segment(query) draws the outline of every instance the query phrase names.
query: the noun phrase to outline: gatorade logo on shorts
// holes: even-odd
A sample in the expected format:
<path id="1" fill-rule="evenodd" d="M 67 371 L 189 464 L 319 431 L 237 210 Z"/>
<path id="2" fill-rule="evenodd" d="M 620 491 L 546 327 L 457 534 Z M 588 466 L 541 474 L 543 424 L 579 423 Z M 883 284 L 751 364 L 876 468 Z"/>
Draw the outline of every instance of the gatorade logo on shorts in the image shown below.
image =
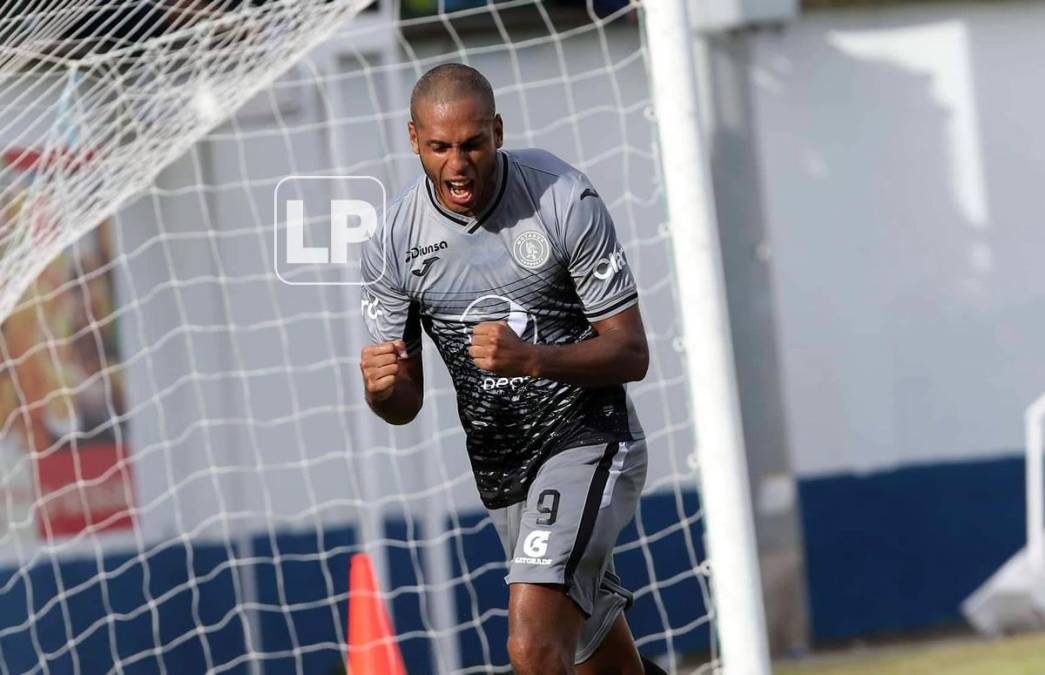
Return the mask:
<path id="1" fill-rule="evenodd" d="M 544 556 L 547 550 L 548 542 L 551 532 L 543 530 L 536 530 L 528 534 L 524 542 L 524 551 L 528 556 L 538 558 Z"/>
<path id="2" fill-rule="evenodd" d="M 523 552 L 529 557 L 518 557 L 514 558 L 514 563 L 546 565 L 551 564 L 551 560 L 543 557 L 546 553 L 550 536 L 550 532 L 545 530 L 534 530 L 528 534 L 523 543 Z"/>

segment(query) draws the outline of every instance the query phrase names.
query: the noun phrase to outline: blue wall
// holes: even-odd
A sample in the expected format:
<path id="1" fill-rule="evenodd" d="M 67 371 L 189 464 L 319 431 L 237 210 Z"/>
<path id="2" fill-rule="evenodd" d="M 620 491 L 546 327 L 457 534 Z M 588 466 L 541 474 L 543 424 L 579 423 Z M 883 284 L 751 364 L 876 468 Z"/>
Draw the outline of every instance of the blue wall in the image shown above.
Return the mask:
<path id="1" fill-rule="evenodd" d="M 315 532 L 282 534 L 255 538 L 253 545 L 255 556 L 267 560 L 254 566 L 257 586 L 257 600 L 265 609 L 260 611 L 261 651 L 266 653 L 264 672 L 268 675 L 307 673 L 327 674 L 343 660 L 342 650 L 333 646 L 342 643 L 347 629 L 345 600 L 348 592 L 349 558 L 356 540 L 354 531 L 346 528 L 323 531 L 321 537 Z M 272 657 L 275 652 L 293 652 L 294 644 L 304 648 L 297 656 Z M 337 600 L 328 597 L 328 577 L 331 584 Z M 309 605 L 305 608 L 287 611 L 284 606 Z M 278 563 L 273 555 L 274 551 L 279 553 Z"/>
<path id="2" fill-rule="evenodd" d="M 637 591 L 634 604 L 627 615 L 631 629 L 645 655 L 654 656 L 666 653 L 670 646 L 665 638 L 646 640 L 650 636 L 664 633 L 667 627 L 674 629 L 671 646 L 676 652 L 703 652 L 709 649 L 710 633 L 706 623 L 693 624 L 694 617 L 707 616 L 699 578 L 689 561 L 705 559 L 698 498 L 694 491 L 679 494 L 648 495 L 642 499 L 636 518 L 622 533 L 618 543 L 624 550 L 615 556 L 617 572 L 626 587 Z M 508 589 L 504 582 L 505 568 L 495 567 L 476 573 L 484 564 L 503 562 L 504 554 L 492 524 L 487 522 L 485 526 L 460 538 L 460 554 L 453 557 L 453 576 L 462 581 L 465 561 L 471 579 L 469 585 L 460 580 L 455 588 L 458 623 L 462 624 L 484 614 L 507 607 Z M 477 666 L 484 663 L 507 664 L 507 621 L 502 611 L 481 622 L 479 626 L 462 631 L 460 639 L 462 667 Z M 475 512 L 458 520 L 461 530 L 466 532 L 478 526 L 483 516 Z M 638 521 L 647 535 L 657 534 L 645 549 L 626 546 L 638 539 Z M 489 660 L 484 661 L 484 653 L 489 653 Z"/>
<path id="3" fill-rule="evenodd" d="M 809 592 L 814 638 L 821 642 L 962 624 L 959 604 L 1025 543 L 1024 459 L 1008 458 L 983 461 L 916 466 L 863 476 L 836 476 L 804 481 L 800 484 Z"/>
<path id="4" fill-rule="evenodd" d="M 800 482 L 814 640 L 821 643 L 960 623 L 959 603 L 1024 543 L 1023 461 L 1019 457 L 986 461 L 912 467 L 863 476 L 824 477 Z M 109 580 L 98 585 L 98 561 L 44 562 L 25 572 L 0 571 L 0 632 L 26 622 L 28 606 L 41 614 L 35 621 L 0 639 L 0 656 L 8 673 L 25 673 L 38 667 L 38 653 L 58 652 L 67 641 L 66 619 L 80 640 L 75 651 L 80 672 L 106 672 L 112 667 L 114 648 L 128 675 L 160 673 L 160 657 L 168 673 L 204 673 L 207 665 L 231 664 L 245 653 L 244 626 L 233 612 L 235 593 L 227 548 L 178 541 L 151 549 L 141 556 L 111 555 L 99 561 Z M 354 530 L 343 528 L 322 532 L 263 535 L 253 540 L 261 637 L 267 673 L 332 673 L 342 661 L 349 559 L 357 544 Z M 699 503 L 694 492 L 646 496 L 633 523 L 622 533 L 616 564 L 625 585 L 639 591 L 627 618 L 645 653 L 654 657 L 671 649 L 680 652 L 706 652 L 711 638 L 706 624 L 691 621 L 706 614 L 700 581 L 688 561 L 704 557 Z M 451 545 L 458 623 L 473 623 L 458 635 L 463 666 L 507 663 L 503 554 L 492 525 L 471 512 L 446 525 L 456 533 Z M 390 604 L 401 641 L 401 650 L 410 673 L 434 671 L 419 575 L 424 573 L 423 552 L 415 543 L 426 536 L 413 521 L 394 520 L 387 523 L 389 578 L 397 592 Z M 50 674 L 74 673 L 73 653 L 66 651 L 47 662 Z M 626 546 L 638 537 L 640 522 L 646 534 L 657 533 L 645 550 Z M 665 624 L 677 631 L 670 646 L 664 638 L 645 639 L 664 632 Z M 59 579 L 65 591 L 65 602 L 56 602 Z M 291 650 L 300 645 L 298 659 L 278 653 Z M 325 575 L 332 581 L 335 598 L 330 600 Z M 145 590 L 158 604 L 149 612 Z M 314 605 L 284 612 L 282 605 Z M 159 644 L 162 656 L 145 655 Z M 115 614 L 107 614 L 103 589 Z M 226 672 L 247 673 L 243 664 Z"/>
<path id="5" fill-rule="evenodd" d="M 142 657 L 143 651 L 154 648 L 153 635 L 155 629 L 161 645 L 189 635 L 189 639 L 165 650 L 162 657 L 168 673 L 193 673 L 206 671 L 205 649 L 209 651 L 212 664 L 227 663 L 244 652 L 242 626 L 235 620 L 226 620 L 234 601 L 231 571 L 225 549 L 212 546 L 185 547 L 179 543 L 150 550 L 138 561 L 124 555 L 101 559 L 101 569 L 96 561 L 68 562 L 53 566 L 48 561 L 21 575 L 9 570 L 0 574 L 0 630 L 26 622 L 29 607 L 42 614 L 20 631 L 0 639 L 0 651 L 7 673 L 25 673 L 37 667 L 40 653 L 57 653 L 69 639 L 64 624 L 67 615 L 73 634 L 82 639 L 75 649 L 76 665 L 71 649 L 47 661 L 47 672 L 57 674 L 74 672 L 105 673 L 113 666 L 113 644 L 121 660 L 137 658 L 122 669 L 129 675 L 160 672 L 157 656 Z M 146 589 L 152 598 L 164 598 L 153 615 L 147 610 Z M 67 592 L 64 602 L 55 602 L 59 581 Z M 94 581 L 100 571 L 114 575 L 103 585 Z M 206 639 L 196 634 L 197 617 L 208 631 Z M 115 614 L 109 616 L 104 605 L 103 587 Z M 69 594 L 68 590 L 85 583 L 85 590 Z M 196 582 L 192 588 L 185 584 L 190 577 Z M 228 672 L 247 672 L 243 669 Z"/>
<path id="6" fill-rule="evenodd" d="M 125 554 L 106 556 L 99 563 L 111 576 L 104 585 L 97 583 L 98 565 L 95 561 L 44 561 L 23 574 L 11 569 L 0 573 L 0 633 L 26 621 L 28 606 L 43 614 L 35 621 L 0 639 L 0 657 L 9 673 L 25 673 L 38 666 L 38 653 L 57 652 L 69 640 L 62 612 L 67 610 L 78 644 L 75 650 L 81 672 L 107 672 L 113 665 L 112 642 L 129 675 L 160 673 L 160 658 L 168 673 L 194 673 L 234 663 L 246 653 L 245 626 L 233 611 L 236 595 L 226 546 L 178 541 L 151 549 L 139 557 Z M 343 528 L 321 532 L 265 534 L 252 540 L 261 644 L 266 674 L 332 673 L 344 657 L 338 646 L 347 632 L 344 600 L 347 595 L 349 560 L 357 542 L 354 530 Z M 687 561 L 704 556 L 696 493 L 644 497 L 638 515 L 646 532 L 663 534 L 644 551 L 635 547 L 617 555 L 618 573 L 633 590 L 650 586 L 651 574 L 658 580 L 655 590 L 640 590 L 629 616 L 636 638 L 663 633 L 665 622 L 680 632 L 672 638 L 674 650 L 705 651 L 710 638 L 706 625 L 686 626 L 694 615 L 705 615 L 698 578 Z M 457 534 L 451 541 L 458 622 L 475 624 L 461 631 L 459 641 L 463 665 L 507 664 L 505 611 L 507 602 L 502 549 L 490 522 L 477 529 L 485 514 L 465 513 L 446 527 Z M 409 673 L 433 672 L 432 643 L 425 633 L 424 595 L 420 590 L 424 554 L 416 544 L 426 536 L 414 521 L 387 521 L 389 577 L 396 594 L 390 603 L 398 635 L 409 635 L 399 643 Z M 75 672 L 71 651 L 49 660 L 49 673 Z M 654 656 L 670 648 L 663 638 L 644 644 L 643 651 Z M 622 533 L 621 544 L 636 541 L 639 527 L 634 522 Z M 108 615 L 101 593 L 104 587 L 117 616 Z M 56 602 L 58 577 L 64 586 L 64 602 Z M 145 588 L 157 605 L 150 615 Z M 247 673 L 242 662 L 225 672 Z M 335 599 L 329 598 L 327 578 L 332 582 Z M 146 654 L 158 645 L 161 656 Z M 68 592 L 82 583 L 86 590 Z"/>

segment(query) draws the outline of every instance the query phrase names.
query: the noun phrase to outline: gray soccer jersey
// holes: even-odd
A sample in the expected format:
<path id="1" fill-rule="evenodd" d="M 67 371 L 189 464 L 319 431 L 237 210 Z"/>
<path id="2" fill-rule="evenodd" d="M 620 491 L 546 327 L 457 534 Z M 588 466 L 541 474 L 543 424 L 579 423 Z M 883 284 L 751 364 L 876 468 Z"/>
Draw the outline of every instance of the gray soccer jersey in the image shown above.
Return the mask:
<path id="1" fill-rule="evenodd" d="M 363 315 L 372 340 L 382 342 L 403 339 L 411 356 L 419 351 L 422 326 L 438 348 L 453 381 L 472 468 L 482 500 L 488 508 L 498 508 L 521 501 L 541 464 L 559 451 L 573 447 L 642 438 L 643 434 L 623 385 L 593 388 L 528 377 L 504 378 L 476 367 L 468 352 L 473 328 L 482 321 L 504 320 L 523 339 L 538 344 L 572 344 L 595 336 L 590 323 L 612 316 L 638 303 L 635 283 L 604 202 L 584 174 L 549 153 L 540 150 L 498 151 L 494 197 L 482 214 L 469 219 L 442 207 L 429 180 L 423 176 L 390 205 L 380 231 L 365 246 L 363 257 Z"/>

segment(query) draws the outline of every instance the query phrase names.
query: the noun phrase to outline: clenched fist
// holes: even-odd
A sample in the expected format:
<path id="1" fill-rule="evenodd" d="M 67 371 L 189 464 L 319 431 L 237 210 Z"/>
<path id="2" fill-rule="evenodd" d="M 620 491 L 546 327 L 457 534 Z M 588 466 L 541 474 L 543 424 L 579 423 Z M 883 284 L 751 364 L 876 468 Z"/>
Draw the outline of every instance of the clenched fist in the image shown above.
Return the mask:
<path id="1" fill-rule="evenodd" d="M 474 329 L 469 353 L 476 365 L 481 369 L 506 377 L 536 376 L 536 351 L 533 345 L 523 340 L 503 321 L 479 323 Z"/>
<path id="2" fill-rule="evenodd" d="M 401 371 L 400 360 L 407 358 L 406 346 L 403 340 L 370 345 L 363 348 L 360 357 L 360 366 L 368 399 L 373 402 L 377 402 L 385 400 L 392 396 L 396 383 Z"/>

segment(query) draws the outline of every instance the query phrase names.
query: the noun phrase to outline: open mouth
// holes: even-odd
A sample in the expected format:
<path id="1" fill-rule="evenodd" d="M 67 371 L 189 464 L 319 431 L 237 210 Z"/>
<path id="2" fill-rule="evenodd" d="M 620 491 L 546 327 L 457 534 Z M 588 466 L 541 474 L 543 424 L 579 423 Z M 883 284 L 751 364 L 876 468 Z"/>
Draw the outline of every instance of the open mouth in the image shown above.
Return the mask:
<path id="1" fill-rule="evenodd" d="M 472 203 L 474 195 L 474 180 L 470 179 L 454 179 L 445 181 L 446 191 L 451 202 L 457 206 L 466 207 Z"/>

